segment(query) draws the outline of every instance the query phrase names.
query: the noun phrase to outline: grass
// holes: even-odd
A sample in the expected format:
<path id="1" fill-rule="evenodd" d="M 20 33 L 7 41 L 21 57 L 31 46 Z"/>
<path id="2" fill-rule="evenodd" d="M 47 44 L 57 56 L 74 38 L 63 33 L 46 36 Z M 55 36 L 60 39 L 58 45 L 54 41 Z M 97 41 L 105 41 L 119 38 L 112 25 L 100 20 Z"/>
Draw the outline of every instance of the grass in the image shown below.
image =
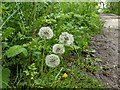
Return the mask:
<path id="1" fill-rule="evenodd" d="M 108 2 L 107 4 L 107 8 L 106 8 L 102 11 L 108 13 L 113 13 L 119 15 L 120 15 L 120 9 L 119 11 L 120 5 L 119 6 L 120 2 Z"/>
<path id="2" fill-rule="evenodd" d="M 53 2 L 55 3 L 47 2 L 36 2 L 30 3 L 31 2 L 27 3 L 3 3 L 2 6 L 3 13 L 2 11 L 3 18 L 2 16 L 3 23 L 1 27 L 3 31 L 2 42 L 2 60 L 3 64 L 2 65 L 4 69 L 10 70 L 10 73 L 7 73 L 8 76 L 3 76 L 3 82 L 8 84 L 4 85 L 4 83 L 2 88 L 7 88 L 9 84 L 10 88 L 17 88 L 15 87 L 24 88 L 50 88 L 48 87 L 55 88 L 104 88 L 105 86 L 95 77 L 96 73 L 100 71 L 99 67 L 97 65 L 98 61 L 97 63 L 96 59 L 90 56 L 92 54 L 90 50 L 86 51 L 84 50 L 89 49 L 88 46 L 93 35 L 100 32 L 102 27 L 102 25 L 99 19 L 99 17 L 96 6 L 97 6 L 97 3 L 89 2 L 84 2 L 74 3 L 70 2 L 62 3 Z M 57 43 L 58 43 L 58 39 L 61 32 L 67 32 L 71 33 L 74 37 L 74 44 L 72 45 L 65 46 L 66 51 L 65 51 L 64 55 L 59 55 L 61 61 L 60 65 L 54 68 L 51 68 L 45 65 L 44 58 L 47 54 L 52 54 L 52 46 Z M 42 39 L 38 36 L 39 29 L 45 26 L 49 26 L 54 32 L 54 37 L 50 40 L 46 40 L 46 41 Z M 41 65 L 43 65 L 42 67 L 41 69 Z M 42 69 L 42 74 L 41 72 Z"/>

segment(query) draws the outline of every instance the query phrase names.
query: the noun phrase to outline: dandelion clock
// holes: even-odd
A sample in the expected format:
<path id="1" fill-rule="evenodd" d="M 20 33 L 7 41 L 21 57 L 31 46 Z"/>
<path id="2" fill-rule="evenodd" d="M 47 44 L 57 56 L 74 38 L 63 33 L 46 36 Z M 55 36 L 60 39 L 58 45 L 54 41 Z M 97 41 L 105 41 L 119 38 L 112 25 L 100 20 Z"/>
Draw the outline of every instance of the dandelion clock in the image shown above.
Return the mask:
<path id="1" fill-rule="evenodd" d="M 61 44 L 55 44 L 53 47 L 53 53 L 59 54 L 63 54 L 65 51 L 65 49 L 63 45 Z"/>
<path id="2" fill-rule="evenodd" d="M 45 62 L 48 67 L 55 67 L 59 65 L 60 64 L 60 60 L 59 56 L 55 55 L 56 54 L 50 54 L 52 55 L 47 55 L 45 59 Z"/>
<path id="3" fill-rule="evenodd" d="M 59 37 L 59 42 L 65 44 L 72 44 L 74 41 L 73 35 L 68 33 L 69 32 L 62 32 L 62 33 Z"/>
<path id="4" fill-rule="evenodd" d="M 45 39 L 51 39 L 53 36 L 53 32 L 51 28 L 49 27 L 44 27 L 40 28 L 38 35 L 42 38 Z"/>

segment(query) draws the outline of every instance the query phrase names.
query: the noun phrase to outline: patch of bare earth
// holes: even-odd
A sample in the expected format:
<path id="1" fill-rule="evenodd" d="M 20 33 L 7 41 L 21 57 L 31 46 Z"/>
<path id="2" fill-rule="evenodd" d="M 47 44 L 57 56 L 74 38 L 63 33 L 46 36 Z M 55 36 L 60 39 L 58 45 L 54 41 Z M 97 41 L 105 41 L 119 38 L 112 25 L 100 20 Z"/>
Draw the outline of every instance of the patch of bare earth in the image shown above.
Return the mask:
<path id="1" fill-rule="evenodd" d="M 120 17 L 116 16 L 118 15 L 111 14 L 107 14 L 104 13 L 100 14 L 100 16 L 101 19 L 104 23 L 103 29 L 101 33 L 102 34 L 96 35 L 94 36 L 91 42 L 90 47 L 90 48 L 94 48 L 96 50 L 95 57 L 99 58 L 102 61 L 99 64 L 102 69 L 102 72 L 97 75 L 97 78 L 101 79 L 104 84 L 108 85 L 108 88 L 115 88 L 120 89 L 120 87 L 118 83 L 119 79 L 119 73 L 120 65 L 118 65 L 119 63 L 119 59 L 120 59 L 119 55 L 120 51 L 118 47 L 120 46 L 120 41 L 118 44 L 118 42 L 120 39 L 119 35 L 120 31 L 119 25 L 118 21 Z"/>

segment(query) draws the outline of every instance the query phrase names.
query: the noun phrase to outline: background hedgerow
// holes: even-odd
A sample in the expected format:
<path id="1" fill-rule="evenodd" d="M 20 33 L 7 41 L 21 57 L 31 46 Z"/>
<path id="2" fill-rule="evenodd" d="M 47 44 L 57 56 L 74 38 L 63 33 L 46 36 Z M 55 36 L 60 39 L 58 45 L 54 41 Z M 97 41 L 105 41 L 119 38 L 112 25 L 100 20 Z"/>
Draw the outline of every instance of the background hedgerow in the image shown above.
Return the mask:
<path id="1" fill-rule="evenodd" d="M 103 12 L 109 13 L 113 13 L 119 15 L 120 15 L 120 8 L 119 10 L 120 6 L 120 2 L 107 2 L 106 4 L 106 8 L 103 9 Z"/>
<path id="2" fill-rule="evenodd" d="M 7 87 L 12 88 L 20 87 L 43 88 L 47 87 L 68 88 L 99 88 L 104 87 L 99 80 L 95 79 L 95 72 L 99 70 L 97 66 L 97 60 L 91 57 L 90 55 L 92 51 L 88 49 L 88 45 L 92 36 L 95 34 L 100 32 L 102 25 L 99 19 L 97 8 L 98 2 L 68 2 L 64 3 L 60 2 L 37 2 L 29 3 L 31 2 L 17 3 L 6 3 L 2 3 L 2 23 L 1 27 L 2 31 L 2 63 L 3 68 L 2 71 L 2 87 L 5 88 Z M 64 55 L 60 55 L 61 62 L 58 67 L 53 68 L 47 67 L 43 61 L 42 57 L 43 59 L 48 54 L 52 54 L 52 49 L 55 44 L 59 43 L 59 35 L 63 32 L 67 32 L 73 35 L 74 39 L 74 44 L 70 45 L 65 45 L 65 51 Z M 51 28 L 54 33 L 53 37 L 49 40 L 43 40 L 38 34 L 40 28 L 43 27 L 47 27 L 47 26 Z M 65 77 L 61 77 L 66 73 L 68 75 Z M 41 63 L 43 63 L 43 67 L 41 67 Z"/>

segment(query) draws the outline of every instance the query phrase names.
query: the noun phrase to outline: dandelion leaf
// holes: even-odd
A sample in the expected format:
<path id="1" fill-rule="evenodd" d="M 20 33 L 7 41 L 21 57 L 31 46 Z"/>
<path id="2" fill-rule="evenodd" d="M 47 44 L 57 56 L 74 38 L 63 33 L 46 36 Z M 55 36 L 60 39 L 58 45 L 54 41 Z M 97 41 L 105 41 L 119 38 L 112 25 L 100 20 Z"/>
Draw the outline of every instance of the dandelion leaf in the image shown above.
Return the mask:
<path id="1" fill-rule="evenodd" d="M 23 53 L 26 57 L 28 53 L 26 49 L 21 46 L 17 45 L 14 46 L 10 47 L 6 52 L 7 57 L 10 58 L 8 57 L 13 57 L 21 53 Z"/>
<path id="2" fill-rule="evenodd" d="M 9 80 L 10 72 L 11 71 L 7 68 L 3 68 L 2 72 L 1 76 L 2 74 L 2 87 L 0 87 L 1 88 L 7 88 Z"/>

